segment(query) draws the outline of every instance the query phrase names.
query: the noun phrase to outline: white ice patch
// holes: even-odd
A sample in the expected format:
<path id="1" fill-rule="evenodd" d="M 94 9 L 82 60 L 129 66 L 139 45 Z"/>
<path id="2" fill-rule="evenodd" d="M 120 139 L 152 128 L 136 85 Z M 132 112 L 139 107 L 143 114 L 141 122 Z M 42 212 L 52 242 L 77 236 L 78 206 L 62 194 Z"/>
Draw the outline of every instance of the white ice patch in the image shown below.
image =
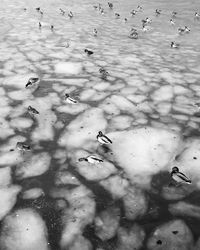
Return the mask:
<path id="1" fill-rule="evenodd" d="M 47 237 L 47 230 L 46 226 L 44 222 L 37 212 L 31 209 L 22 209 L 16 211 L 10 215 L 6 217 L 3 222 L 2 231 L 0 239 L 0 245 L 1 249 L 14 250 L 12 249 L 19 250 L 48 250 Z"/>
<path id="2" fill-rule="evenodd" d="M 140 186 L 148 186 L 151 180 L 151 176 L 164 169 L 169 170 L 170 167 L 169 164 L 174 158 L 179 145 L 179 135 L 171 131 L 152 128 L 149 127 L 145 128 L 141 128 L 130 131 L 124 132 L 120 132 L 112 133 L 107 136 L 114 142 L 111 146 L 115 162 L 117 160 L 118 165 L 123 168 L 133 183 L 136 183 Z"/>
<path id="3" fill-rule="evenodd" d="M 93 89 L 87 89 L 89 90 L 85 90 L 81 93 L 80 98 L 81 101 L 89 101 L 96 93 L 97 92 Z"/>
<path id="4" fill-rule="evenodd" d="M 98 133 L 98 131 L 105 130 L 107 123 L 104 117 L 103 111 L 101 109 L 97 108 L 91 108 L 80 115 L 74 120 L 70 123 L 64 132 L 59 139 L 59 143 L 61 146 L 65 146 L 69 148 L 80 147 L 87 149 L 92 147 L 96 141 L 96 137 Z"/>
<path id="5" fill-rule="evenodd" d="M 76 237 L 73 243 L 69 248 L 69 250 L 92 250 L 93 248 L 92 249 L 92 244 L 87 239 L 80 235 L 76 236 Z"/>
<path id="6" fill-rule="evenodd" d="M 21 178 L 25 178 L 37 176 L 44 174 L 49 169 L 51 158 L 49 154 L 44 152 L 42 153 L 36 154 L 30 157 L 30 159 L 27 158 L 26 161 L 25 161 L 17 167 L 16 172 L 17 177 Z"/>
<path id="7" fill-rule="evenodd" d="M 58 107 L 57 110 L 58 112 L 72 114 L 70 115 L 75 115 L 84 111 L 89 108 L 89 105 L 85 104 L 83 104 L 79 103 L 75 105 L 71 104 L 63 105 Z"/>
<path id="8" fill-rule="evenodd" d="M 16 151 L 8 152 L 4 152 L 6 151 L 0 152 L 0 166 L 9 166 L 14 165 L 21 162 L 22 161 L 22 157 L 19 151 L 15 150 Z M 15 144 L 14 147 L 16 146 Z"/>
<path id="9" fill-rule="evenodd" d="M 14 133 L 14 131 L 11 127 L 10 129 L 9 122 L 2 118 L 0 118 L 0 138 L 3 139 L 8 138 L 6 137 L 13 135 Z"/>
<path id="10" fill-rule="evenodd" d="M 23 196 L 22 194 L 23 199 L 36 199 L 43 195 L 44 195 L 44 193 L 42 189 L 38 188 L 32 188 L 34 189 L 30 189 L 23 192 Z"/>
<path id="11" fill-rule="evenodd" d="M 33 121 L 29 119 L 25 118 L 14 118 L 16 119 L 12 119 L 10 123 L 10 126 L 14 128 L 16 128 L 20 130 L 21 130 L 31 127 L 33 123 Z"/>
<path id="12" fill-rule="evenodd" d="M 55 65 L 55 73 L 59 74 L 76 75 L 81 73 L 82 69 L 82 65 L 81 63 L 65 62 L 60 62 Z"/>
<path id="13" fill-rule="evenodd" d="M 115 117 L 111 119 L 110 123 L 110 127 L 115 131 L 116 130 L 123 130 L 127 129 L 131 127 L 132 120 L 133 120 L 131 116 L 126 116 L 120 115 L 122 116 L 115 116 Z"/>
<path id="14" fill-rule="evenodd" d="M 16 202 L 18 193 L 21 191 L 21 187 L 19 186 L 9 186 L 11 187 L 0 188 L 1 205 L 0 206 L 0 222 L 4 216 L 7 215 L 15 204 Z M 1 246 L 1 243 L 0 245 Z M 0 248 L 1 250 L 1 247 Z"/>
<path id="15" fill-rule="evenodd" d="M 24 100 L 28 98 L 29 96 L 30 98 L 30 92 L 27 92 L 22 90 L 18 90 L 16 91 L 10 91 L 8 94 L 9 97 L 13 100 L 18 100 L 16 101 L 23 100 Z"/>
<path id="16" fill-rule="evenodd" d="M 172 87 L 168 85 L 163 85 L 165 86 L 162 86 L 157 90 L 153 93 L 152 97 L 155 102 L 171 101 L 171 100 L 173 97 L 173 89 Z"/>

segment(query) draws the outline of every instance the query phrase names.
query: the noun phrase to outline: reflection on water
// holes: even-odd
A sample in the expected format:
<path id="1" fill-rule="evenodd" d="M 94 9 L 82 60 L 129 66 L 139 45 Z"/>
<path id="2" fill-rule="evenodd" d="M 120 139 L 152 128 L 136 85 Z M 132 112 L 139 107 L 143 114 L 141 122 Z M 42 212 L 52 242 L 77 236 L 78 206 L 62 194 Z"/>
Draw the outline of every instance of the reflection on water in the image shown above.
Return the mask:
<path id="1" fill-rule="evenodd" d="M 21 1 L 2 0 L 0 12 L 0 100 L 0 197 L 0 250 L 91 250 L 131 250 L 135 249 L 190 250 L 200 250 L 199 220 L 200 216 L 200 178 L 199 161 L 200 157 L 199 124 L 200 120 L 199 99 L 200 18 L 194 16 L 200 6 L 197 0 L 191 1 L 178 0 L 170 3 L 164 0 L 154 1 L 113 1 L 114 9 L 110 9 L 106 1 L 100 1 L 105 14 L 99 11 L 98 3 L 89 0 L 79 1 L 52 0 L 34 1 L 25 0 Z M 191 180 L 193 184 L 178 183 L 170 176 L 171 170 L 174 165 Z M 25 87 L 30 77 L 40 77 L 40 83 Z M 102 144 L 107 138 L 97 141 L 99 130 L 113 142 Z M 137 30 L 138 39 L 129 39 L 131 27 Z M 178 33 L 178 28 L 188 26 L 191 32 Z M 142 21 L 148 18 L 153 20 L 142 29 Z M 169 47 L 172 41 L 180 45 L 179 49 Z M 84 49 L 95 52 L 90 55 L 85 54 Z M 155 9 L 161 10 L 161 14 L 155 15 Z M 135 15 L 131 17 L 130 11 L 137 10 Z M 172 17 L 172 11 L 178 12 L 176 17 Z M 142 10 L 137 9 L 138 4 L 142 6 Z M 73 18 L 68 16 L 72 10 Z M 117 19 L 115 13 L 120 13 Z"/>

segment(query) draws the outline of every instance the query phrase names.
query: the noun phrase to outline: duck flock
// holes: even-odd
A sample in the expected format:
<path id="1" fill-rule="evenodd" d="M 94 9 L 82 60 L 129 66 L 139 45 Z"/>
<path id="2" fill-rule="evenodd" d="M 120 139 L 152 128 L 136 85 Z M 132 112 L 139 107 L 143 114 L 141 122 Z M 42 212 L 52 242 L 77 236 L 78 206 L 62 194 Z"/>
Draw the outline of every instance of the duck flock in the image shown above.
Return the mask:
<path id="1" fill-rule="evenodd" d="M 165 25 L 171 33 L 162 45 L 173 59 L 184 51 L 185 40 L 193 34 L 192 21 L 196 25 L 200 25 L 200 14 L 195 9 L 192 13 L 190 23 L 179 26 L 179 21 L 182 17 L 182 13 L 173 9 L 166 13 L 164 9 L 157 8 L 151 12 L 141 4 L 125 13 L 116 7 L 118 2 L 89 4 L 90 21 L 98 15 L 98 19 L 110 18 L 117 28 L 117 32 L 122 32 L 124 43 L 116 48 L 120 50 L 118 58 L 109 51 L 104 51 L 112 60 L 101 59 L 101 52 L 95 46 L 101 47 L 104 34 L 112 32 L 95 22 L 86 30 L 76 26 L 82 11 L 54 4 L 50 11 L 44 7 L 21 8 L 18 22 L 30 16 L 36 37 L 30 35 L 30 47 L 41 45 L 40 36 L 44 35 L 47 49 L 54 47 L 57 42 L 62 55 L 67 51 L 78 51 L 75 57 L 66 57 L 45 52 L 42 61 L 36 56 L 32 62 L 44 66 L 41 72 L 39 67 L 31 70 L 31 74 L 18 78 L 8 73 L 0 91 L 0 96 L 5 104 L 1 110 L 2 114 L 11 112 L 7 127 L 1 120 L 3 142 L 0 148 L 0 193 L 2 202 L 0 202 L 0 250 L 142 250 L 200 250 L 200 237 L 198 223 L 200 219 L 199 192 L 190 197 L 200 186 L 198 162 L 200 155 L 200 144 L 198 139 L 184 137 L 178 125 L 170 124 L 171 100 L 174 100 L 177 113 L 172 113 L 176 124 L 178 119 L 185 124 L 184 111 L 191 119 L 190 123 L 194 128 L 199 121 L 200 103 L 197 98 L 191 98 L 191 92 L 198 90 L 190 74 L 191 86 L 189 95 L 181 79 L 181 73 L 175 71 L 177 79 L 170 77 L 170 70 L 162 71 L 162 61 L 158 61 L 163 82 L 149 82 L 155 73 L 143 69 L 141 65 L 153 65 L 151 56 L 150 64 L 133 53 L 123 59 L 122 50 L 141 41 L 148 40 L 148 36 L 163 35 L 155 30 L 160 28 L 154 24 L 165 15 Z M 69 29 L 70 23 L 74 32 L 84 34 L 78 38 L 81 45 L 78 49 L 74 44 L 75 37 L 63 38 L 58 19 L 66 21 Z M 56 56 L 52 64 L 56 72 L 48 74 L 48 65 L 42 65 L 47 56 L 51 60 L 51 56 Z M 150 95 L 156 106 L 154 111 L 145 91 L 151 84 L 154 89 Z M 140 76 L 135 77 L 130 64 L 137 68 Z M 118 66 L 119 61 L 129 68 L 124 72 Z M 117 34 L 109 34 L 109 38 L 117 38 Z M 85 45 L 84 35 L 90 37 Z M 189 104 L 186 100 L 188 96 L 193 100 Z M 155 123 L 150 124 L 144 115 Z M 55 20 L 49 13 L 57 14 Z M 60 34 L 62 39 L 55 40 Z M 128 74 L 134 77 L 128 80 Z M 20 46 L 16 45 L 19 50 L 16 54 L 20 52 Z M 133 48 L 139 49 L 140 44 Z M 143 75 L 145 79 L 142 87 Z M 149 56 L 148 51 L 143 51 Z M 18 121 L 19 116 L 24 116 Z M 135 61 L 130 58 L 135 57 Z"/>

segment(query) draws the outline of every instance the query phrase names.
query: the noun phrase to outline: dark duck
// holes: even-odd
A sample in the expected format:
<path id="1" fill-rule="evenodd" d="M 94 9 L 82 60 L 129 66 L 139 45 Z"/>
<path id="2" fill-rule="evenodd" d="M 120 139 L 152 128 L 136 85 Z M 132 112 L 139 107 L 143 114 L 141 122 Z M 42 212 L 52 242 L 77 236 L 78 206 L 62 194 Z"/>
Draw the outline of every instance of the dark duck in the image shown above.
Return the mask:
<path id="1" fill-rule="evenodd" d="M 86 49 L 83 51 L 89 56 L 93 54 L 94 54 L 94 52 L 90 50 Z"/>
<path id="2" fill-rule="evenodd" d="M 171 176 L 174 181 L 179 184 L 185 184 L 183 183 L 187 184 L 191 184 L 191 180 L 184 174 L 179 171 L 178 167 L 174 166 L 176 167 L 173 167 L 171 172 Z"/>
<path id="3" fill-rule="evenodd" d="M 102 144 L 112 144 L 112 141 L 105 135 L 100 131 L 99 131 L 97 136 L 97 140 Z"/>

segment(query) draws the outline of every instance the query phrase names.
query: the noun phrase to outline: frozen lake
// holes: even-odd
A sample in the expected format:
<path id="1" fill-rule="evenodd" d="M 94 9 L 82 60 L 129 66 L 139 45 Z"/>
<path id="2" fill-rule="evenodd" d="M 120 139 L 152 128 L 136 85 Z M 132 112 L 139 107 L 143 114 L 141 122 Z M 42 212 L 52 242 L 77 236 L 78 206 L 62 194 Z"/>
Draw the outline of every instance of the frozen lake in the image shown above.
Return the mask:
<path id="1" fill-rule="evenodd" d="M 200 2 L 196 0 L 189 1 L 183 0 L 170 1 L 162 0 L 135 0 L 113 1 L 113 9 L 109 8 L 107 1 L 77 0 L 0 0 L 0 159 L 0 250 L 171 250 L 200 250 L 200 134 L 199 129 L 200 115 L 200 16 L 194 14 L 200 12 Z M 190 180 L 191 184 L 175 181 L 171 172 L 175 166 Z M 132 28 L 136 29 L 138 39 L 130 39 L 129 35 Z M 142 30 L 142 23 L 147 17 L 152 20 Z M 171 41 L 179 44 L 180 48 L 171 48 Z M 106 137 L 97 137 L 100 130 Z M 90 55 L 85 52 L 85 48 L 94 53 Z M 103 144 L 108 137 L 112 143 Z M 86 158 L 91 155 L 96 157 L 95 164 L 93 158 Z M 156 9 L 161 10 L 160 14 L 155 14 Z M 132 10 L 136 10 L 134 15 L 129 14 Z M 191 30 L 186 32 L 185 25 Z M 74 16 L 69 18 L 71 10 Z M 172 12 L 178 12 L 173 17 Z M 118 18 L 115 13 L 121 14 Z M 177 32 L 180 27 L 183 31 Z"/>

